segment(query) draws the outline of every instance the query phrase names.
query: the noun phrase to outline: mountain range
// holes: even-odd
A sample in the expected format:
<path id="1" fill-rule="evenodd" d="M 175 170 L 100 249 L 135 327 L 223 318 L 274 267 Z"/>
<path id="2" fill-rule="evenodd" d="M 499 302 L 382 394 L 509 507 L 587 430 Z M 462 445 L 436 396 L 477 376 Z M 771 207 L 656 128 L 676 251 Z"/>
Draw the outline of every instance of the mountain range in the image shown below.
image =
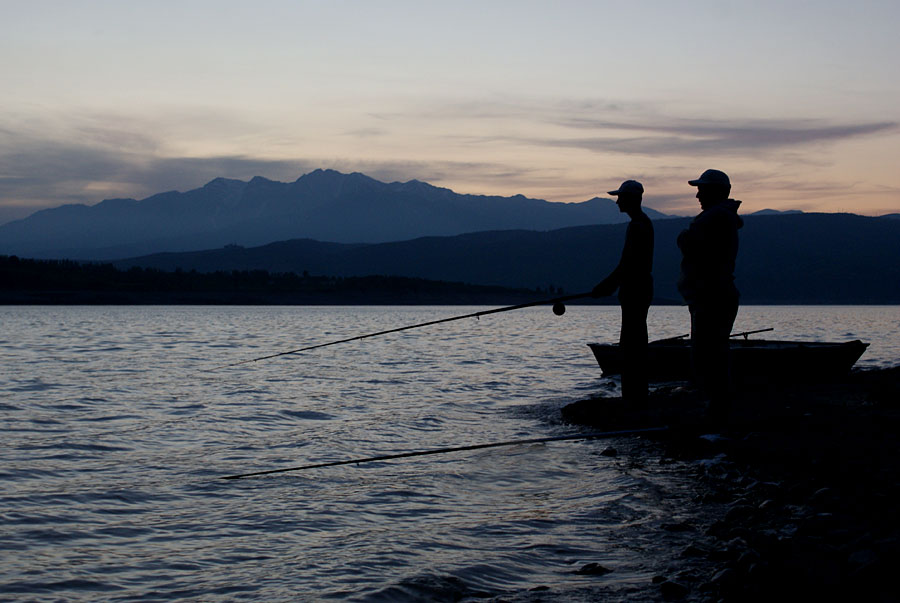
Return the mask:
<path id="1" fill-rule="evenodd" d="M 247 182 L 219 178 L 194 191 L 161 193 L 143 200 L 111 199 L 93 206 L 69 205 L 37 212 L 27 218 L 0 226 L 0 254 L 37 258 L 113 261 L 120 269 L 135 266 L 205 272 L 247 270 L 337 276 L 385 275 L 518 288 L 562 288 L 569 292 L 586 291 L 612 269 L 620 256 L 627 218 L 610 199 L 595 198 L 581 203 L 554 203 L 532 198 L 465 195 L 417 181 L 384 183 L 359 173 L 345 174 L 330 170 L 316 170 L 288 184 L 257 177 Z M 900 303 L 900 221 L 895 213 L 874 219 L 850 214 L 824 214 L 763 210 L 745 217 L 736 277 L 746 303 Z M 675 286 L 681 257 L 674 240 L 690 219 L 647 210 L 656 228 L 654 272 L 658 300 L 679 301 Z"/>
<path id="2" fill-rule="evenodd" d="M 594 198 L 580 203 L 555 203 L 520 195 L 509 197 L 460 194 L 419 181 L 384 183 L 360 173 L 345 174 L 331 170 L 315 170 L 288 184 L 257 177 L 248 182 L 218 177 L 203 187 L 185 192 L 166 192 L 143 199 L 109 199 L 94 205 L 66 205 L 37 212 L 26 218 L 0 226 L 0 254 L 39 258 L 106 260 L 153 253 L 201 250 L 232 244 L 254 246 L 285 240 L 303 238 L 342 243 L 374 243 L 405 240 L 425 236 L 449 236 L 478 231 L 520 229 L 542 231 L 582 225 L 620 223 L 627 220 L 611 199 Z M 649 208 L 645 211 L 654 219 L 668 217 Z"/>
<path id="3" fill-rule="evenodd" d="M 341 244 L 296 239 L 250 248 L 231 245 L 220 249 L 183 253 L 165 253 L 113 262 L 123 270 L 133 266 L 204 272 L 236 270 L 260 270 L 340 276 L 389 275 L 512 287 L 564 289 L 568 293 L 587 291 L 614 268 L 620 256 L 625 232 L 625 224 L 581 226 L 547 231 L 506 230 L 471 233 L 447 237 L 424 237 L 406 241 L 372 244 Z M 900 304 L 900 220 L 841 214 L 790 213 L 744 217 L 745 224 L 740 233 L 740 246 L 735 277 L 745 303 L 826 304 Z M 654 279 L 657 302 L 680 302 L 676 286 L 681 256 L 676 244 L 677 234 L 689 225 L 689 217 L 655 221 Z"/>

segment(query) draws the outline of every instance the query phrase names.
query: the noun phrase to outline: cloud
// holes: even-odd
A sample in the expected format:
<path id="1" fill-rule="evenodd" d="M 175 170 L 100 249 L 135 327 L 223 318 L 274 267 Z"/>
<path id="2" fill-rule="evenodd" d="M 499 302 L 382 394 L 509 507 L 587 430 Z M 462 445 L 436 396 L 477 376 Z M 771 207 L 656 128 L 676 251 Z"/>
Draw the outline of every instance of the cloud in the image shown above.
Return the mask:
<path id="1" fill-rule="evenodd" d="M 449 161 L 361 160 L 353 158 L 327 158 L 305 157 L 273 159 L 233 154 L 202 157 L 166 156 L 161 150 L 164 146 L 158 138 L 135 130 L 128 124 L 82 124 L 51 139 L 48 130 L 0 127 L 0 223 L 24 217 L 40 209 L 66 204 L 94 204 L 104 199 L 120 197 L 143 198 L 168 190 L 189 190 L 203 185 L 218 176 L 244 180 L 257 176 L 283 181 L 291 181 L 317 168 L 330 168 L 345 172 L 359 171 L 383 181 L 406 181 L 414 178 L 436 184 L 458 182 L 461 175 L 469 182 L 506 183 L 511 179 L 527 179 L 532 170 L 516 168 L 502 163 Z"/>
<path id="2" fill-rule="evenodd" d="M 648 103 L 620 102 L 603 99 L 564 100 L 544 99 L 485 99 L 478 102 L 446 102 L 383 117 L 396 120 L 409 119 L 430 122 L 445 120 L 452 122 L 483 122 L 487 125 L 475 133 L 469 132 L 454 136 L 472 143 L 490 143 L 503 142 L 547 147 L 574 148 L 595 152 L 656 156 L 680 154 L 758 155 L 765 152 L 807 148 L 810 144 L 835 142 L 896 131 L 899 123 L 889 120 L 843 123 L 822 119 L 714 119 L 676 116 Z M 530 131 L 544 131 L 541 135 L 508 135 L 508 126 L 517 122 L 527 124 Z"/>
<path id="3" fill-rule="evenodd" d="M 0 116 L 0 223 L 25 216 L 36 210 L 68 203 L 92 204 L 113 197 L 144 198 L 161 191 L 194 189 L 217 177 L 250 180 L 254 175 L 288 182 L 318 167 L 347 172 L 359 171 L 383 181 L 420 180 L 466 193 L 510 195 L 520 193 L 556 201 L 584 201 L 623 179 L 637 177 L 660 195 L 651 207 L 694 211 L 692 191 L 678 192 L 682 181 L 713 157 L 727 157 L 731 169 L 769 169 L 764 178 L 741 177 L 742 195 L 751 182 L 766 182 L 767 198 L 824 198 L 857 185 L 843 181 L 819 191 L 784 172 L 783 166 L 800 167 L 806 181 L 829 170 L 835 159 L 826 153 L 810 152 L 810 147 L 896 132 L 898 123 L 886 120 L 848 122 L 802 119 L 709 119 L 667 115 L 659 105 L 617 102 L 603 99 L 493 98 L 476 100 L 425 102 L 421 99 L 382 112 L 368 111 L 369 122 L 348 120 L 337 127 L 315 131 L 287 125 L 270 116 L 252 118 L 216 110 L 164 110 L 142 116 L 72 111 L 64 114 L 16 115 L 11 113 Z M 851 191 L 872 191 L 874 183 Z M 882 198 L 894 191 L 877 191 Z M 605 155 L 599 162 L 593 154 Z"/>
<path id="4" fill-rule="evenodd" d="M 572 129 L 614 131 L 652 134 L 645 136 L 613 136 L 529 139 L 535 145 L 581 148 L 598 152 L 614 152 L 628 154 L 660 155 L 678 153 L 723 153 L 738 155 L 753 151 L 779 150 L 824 142 L 833 142 L 897 130 L 898 123 L 889 121 L 846 124 L 836 124 L 811 120 L 725 120 L 675 119 L 669 124 L 653 120 L 647 123 L 623 122 L 576 117 L 556 122 L 562 126 Z"/>

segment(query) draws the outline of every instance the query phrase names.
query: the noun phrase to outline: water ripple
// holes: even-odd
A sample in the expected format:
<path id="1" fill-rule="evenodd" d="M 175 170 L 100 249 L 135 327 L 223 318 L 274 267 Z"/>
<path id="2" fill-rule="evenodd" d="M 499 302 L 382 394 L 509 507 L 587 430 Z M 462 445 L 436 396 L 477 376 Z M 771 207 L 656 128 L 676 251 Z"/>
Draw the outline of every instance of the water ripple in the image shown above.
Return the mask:
<path id="1" fill-rule="evenodd" d="M 659 524 L 689 500 L 691 485 L 674 466 L 648 462 L 641 467 L 627 463 L 629 440 L 608 442 L 621 451 L 619 460 L 601 456 L 598 442 L 529 445 L 333 467 L 233 481 L 218 478 L 251 471 L 565 433 L 573 429 L 559 422 L 557 409 L 573 399 L 618 386 L 602 378 L 584 343 L 618 339 L 618 308 L 572 307 L 562 320 L 542 308 L 321 349 L 315 352 L 209 372 L 214 365 L 473 310 L 469 308 L 0 307 L 5 336 L 0 342 L 0 422 L 0 517 L 4 530 L 0 593 L 25 600 L 316 600 L 333 598 L 365 601 L 434 600 L 513 596 L 533 588 L 597 584 L 597 579 L 572 573 L 589 561 L 615 568 L 609 580 L 635 585 L 667 557 L 655 552 Z M 860 362 L 866 367 L 895 363 L 900 354 L 900 317 L 896 308 L 858 309 L 741 308 L 736 329 L 774 327 L 783 338 L 862 338 L 873 343 Z M 690 330 L 684 308 L 652 308 L 650 329 L 664 338 Z"/>

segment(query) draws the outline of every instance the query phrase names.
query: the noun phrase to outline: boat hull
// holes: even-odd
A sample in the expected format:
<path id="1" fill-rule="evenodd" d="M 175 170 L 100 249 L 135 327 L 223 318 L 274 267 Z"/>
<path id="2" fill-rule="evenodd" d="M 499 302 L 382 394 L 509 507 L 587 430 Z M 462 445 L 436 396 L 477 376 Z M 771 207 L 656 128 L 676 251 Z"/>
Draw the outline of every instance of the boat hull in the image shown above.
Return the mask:
<path id="1" fill-rule="evenodd" d="M 733 380 L 740 382 L 755 381 L 825 379 L 846 374 L 865 351 L 869 344 L 856 340 L 845 343 L 731 339 L 730 343 Z M 648 347 L 648 377 L 654 381 L 668 381 L 689 380 L 691 375 L 691 360 L 690 341 L 686 339 L 652 341 Z M 590 343 L 590 347 L 605 376 L 621 374 L 622 364 L 618 345 Z"/>

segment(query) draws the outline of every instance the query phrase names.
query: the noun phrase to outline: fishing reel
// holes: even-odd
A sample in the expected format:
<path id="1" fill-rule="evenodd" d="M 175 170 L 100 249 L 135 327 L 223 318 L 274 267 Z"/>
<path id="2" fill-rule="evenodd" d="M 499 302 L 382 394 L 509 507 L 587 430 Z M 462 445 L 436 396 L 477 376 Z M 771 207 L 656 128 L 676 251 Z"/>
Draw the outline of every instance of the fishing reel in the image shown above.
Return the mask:
<path id="1" fill-rule="evenodd" d="M 553 313 L 558 316 L 562 316 L 566 312 L 566 308 L 564 302 L 558 301 L 553 304 L 552 309 Z"/>

